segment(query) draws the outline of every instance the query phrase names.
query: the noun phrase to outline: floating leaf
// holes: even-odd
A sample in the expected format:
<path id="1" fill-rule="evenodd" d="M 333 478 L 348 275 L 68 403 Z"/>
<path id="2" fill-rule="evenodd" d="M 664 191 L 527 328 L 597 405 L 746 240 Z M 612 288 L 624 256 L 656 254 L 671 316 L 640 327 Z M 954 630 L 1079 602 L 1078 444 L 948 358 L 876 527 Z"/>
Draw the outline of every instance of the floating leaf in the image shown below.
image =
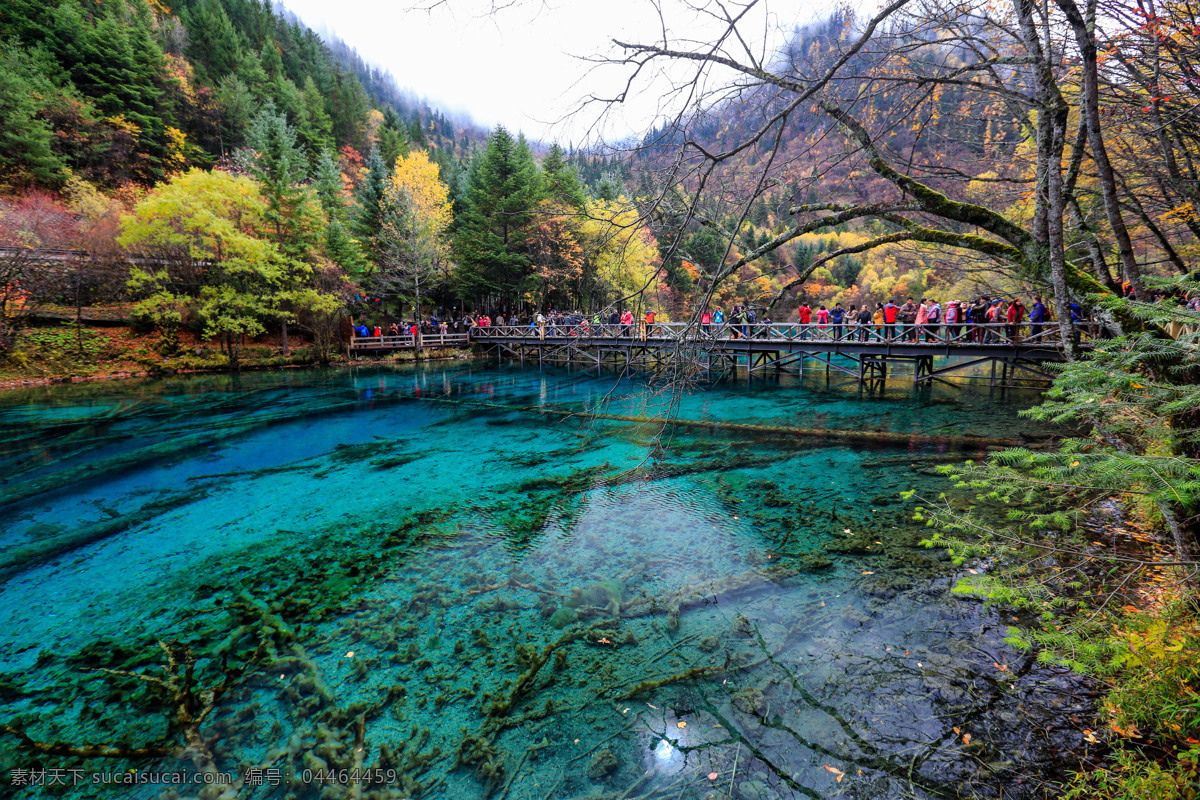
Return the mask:
<path id="1" fill-rule="evenodd" d="M 677 722 L 677 727 L 681 729 L 686 728 L 688 722 L 681 720 Z"/>
<path id="2" fill-rule="evenodd" d="M 826 770 L 835 776 L 836 781 L 840 783 L 844 776 L 844 772 L 834 767 L 827 765 L 823 765 L 825 770 Z"/>
<path id="3" fill-rule="evenodd" d="M 971 741 L 972 736 L 968 733 L 963 735 L 962 740 L 965 745 L 969 745 Z"/>
<path id="4" fill-rule="evenodd" d="M 715 780 L 719 777 L 719 773 L 717 772 L 712 772 L 707 775 L 709 780 Z"/>
<path id="5" fill-rule="evenodd" d="M 355 654 L 355 652 L 354 651 L 350 651 L 346 653 L 345 657 L 348 658 L 353 658 Z"/>
<path id="6" fill-rule="evenodd" d="M 863 571 L 862 574 L 865 575 L 872 575 L 876 573 L 869 571 L 868 571 Z"/>

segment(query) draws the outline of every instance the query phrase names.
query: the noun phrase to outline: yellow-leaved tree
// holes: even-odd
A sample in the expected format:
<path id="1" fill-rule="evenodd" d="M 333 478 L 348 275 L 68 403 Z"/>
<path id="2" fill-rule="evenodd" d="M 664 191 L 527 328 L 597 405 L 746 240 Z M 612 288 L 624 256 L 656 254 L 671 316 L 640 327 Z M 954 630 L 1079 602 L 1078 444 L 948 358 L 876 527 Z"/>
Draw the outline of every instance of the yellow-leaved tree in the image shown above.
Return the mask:
<path id="1" fill-rule="evenodd" d="M 416 317 L 421 317 L 420 302 L 422 288 L 428 290 L 448 281 L 451 270 L 450 250 L 447 231 L 453 219 L 448 187 L 440 178 L 438 165 L 432 162 L 425 151 L 416 151 L 396 159 L 394 171 L 384 197 L 380 238 L 381 252 L 373 282 L 378 293 L 390 295 L 413 295 Z"/>
<path id="2" fill-rule="evenodd" d="M 594 299 L 602 306 L 630 297 L 649 287 L 657 270 L 659 255 L 655 240 L 649 229 L 639 222 L 639 215 L 633 204 L 622 196 L 613 201 L 598 199 L 589 201 L 579 234 L 585 261 L 585 274 L 591 277 Z"/>
<path id="3" fill-rule="evenodd" d="M 167 349 L 174 347 L 185 312 L 201 318 L 206 336 L 219 338 L 232 366 L 237 367 L 242 337 L 262 335 L 267 320 L 280 316 L 280 298 L 295 287 L 287 259 L 270 237 L 266 202 L 256 181 L 222 172 L 193 169 L 156 186 L 123 221 L 119 244 L 149 259 L 130 270 L 129 288 L 141 298 L 137 312 L 160 328 Z"/>

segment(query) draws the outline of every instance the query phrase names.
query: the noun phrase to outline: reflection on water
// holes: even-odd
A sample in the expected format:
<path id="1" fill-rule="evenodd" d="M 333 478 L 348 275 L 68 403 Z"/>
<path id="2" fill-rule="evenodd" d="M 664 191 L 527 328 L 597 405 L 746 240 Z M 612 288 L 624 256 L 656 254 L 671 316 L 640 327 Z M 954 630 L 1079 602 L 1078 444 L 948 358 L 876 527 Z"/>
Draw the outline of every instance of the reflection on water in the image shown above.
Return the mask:
<path id="1" fill-rule="evenodd" d="M 82 783 L 53 789 L 63 797 L 728 798 L 1022 796 L 1058 770 L 1059 753 L 1078 742 L 1069 716 L 1087 709 L 1068 694 L 1072 676 L 1051 673 L 1003 644 L 1004 622 L 992 611 L 948 593 L 956 577 L 944 553 L 923 548 L 901 490 L 944 491 L 930 465 L 981 454 L 954 450 L 961 436 L 1010 437 L 1029 429 L 1010 400 L 944 388 L 918 393 L 901 386 L 882 396 L 780 381 L 699 388 L 680 398 L 678 416 L 692 421 L 907 434 L 873 447 L 702 426 L 669 428 L 626 420 L 663 414 L 670 399 L 631 381 L 562 371 L 460 366 L 250 375 L 41 390 L 0 398 L 2 513 L 0 517 L 0 716 L 33 741 L 109 747 L 106 758 L 37 754 L 11 734 L 0 741 L 0 770 L 11 770 L 184 771 L 201 781 L 236 776 L 226 789 Z M 13 788 L 17 797 L 44 797 L 43 785 Z M 602 402 L 609 420 L 579 417 Z"/>

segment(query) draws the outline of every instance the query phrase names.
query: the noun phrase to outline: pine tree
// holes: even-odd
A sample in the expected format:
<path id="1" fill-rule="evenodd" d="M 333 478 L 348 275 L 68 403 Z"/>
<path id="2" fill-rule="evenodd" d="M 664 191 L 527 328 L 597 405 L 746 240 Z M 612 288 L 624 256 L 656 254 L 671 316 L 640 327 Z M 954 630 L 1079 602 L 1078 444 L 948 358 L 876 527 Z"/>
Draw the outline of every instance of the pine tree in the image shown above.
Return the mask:
<path id="1" fill-rule="evenodd" d="M 39 82 L 48 89 L 48 82 L 34 70 L 28 68 L 29 58 L 22 49 L 0 42 L 0 183 L 19 184 L 30 182 L 53 184 L 61 180 L 65 164 L 51 149 L 51 133 L 49 125 L 34 116 L 39 110 L 35 99 Z"/>
<path id="2" fill-rule="evenodd" d="M 189 34 L 188 39 L 187 54 L 195 69 L 198 78 L 207 83 L 215 83 L 232 74 L 238 69 L 244 56 L 237 34 L 229 17 L 219 0 L 201 0 L 183 13 L 182 17 Z"/>
<path id="3" fill-rule="evenodd" d="M 409 139 L 415 148 L 420 149 L 428 149 L 428 144 L 423 127 L 419 115 L 412 122 L 409 131 Z"/>
<path id="4" fill-rule="evenodd" d="M 542 183 L 546 198 L 559 207 L 582 211 L 586 205 L 586 194 L 575 167 L 568 162 L 561 147 L 556 142 L 551 148 L 542 165 Z"/>
<path id="5" fill-rule="evenodd" d="M 380 128 L 378 134 L 378 147 L 385 164 L 394 164 L 398 158 L 406 157 L 410 151 L 407 139 L 408 130 L 399 119 L 398 115 L 391 109 L 386 110 L 384 123 Z"/>
<path id="6" fill-rule="evenodd" d="M 502 126 L 498 126 L 489 137 L 487 147 L 473 165 L 468 193 L 456 235 L 456 249 L 459 259 L 456 281 L 464 297 L 497 297 L 512 301 L 518 297 L 520 284 L 531 274 L 530 261 L 525 243 L 527 230 L 532 223 L 540 195 L 537 171 L 532 154 L 523 136 L 516 139 Z"/>
<path id="7" fill-rule="evenodd" d="M 297 255 L 304 245 L 294 228 L 296 214 L 303 192 L 299 189 L 307 174 L 307 160 L 303 147 L 298 143 L 295 131 L 271 102 L 266 107 L 253 119 L 247 133 L 247 145 L 236 154 L 239 164 L 258 180 L 268 204 L 266 218 L 276 231 L 276 243 L 289 255 Z"/>
<path id="8" fill-rule="evenodd" d="M 363 269 L 364 262 L 362 251 L 349 233 L 347 220 L 349 213 L 344 192 L 344 181 L 332 151 L 325 150 L 318 159 L 311 186 L 327 218 L 324 234 L 323 243 L 327 257 L 348 272 L 357 273 Z"/>
<path id="9" fill-rule="evenodd" d="M 229 74 L 222 80 L 215 93 L 216 103 L 221 112 L 221 144 L 223 157 L 226 148 L 235 148 L 241 144 L 255 112 L 256 102 L 249 88 L 238 75 Z"/>
<path id="10" fill-rule="evenodd" d="M 390 175 L 388 168 L 376 146 L 372 146 L 367 161 L 368 174 L 356 191 L 354 206 L 353 232 L 368 251 L 375 252 L 377 248 L 385 195 Z"/>
<path id="11" fill-rule="evenodd" d="M 330 216 L 343 214 L 345 210 L 345 203 L 343 193 L 344 184 L 335 156 L 331 150 L 326 149 L 321 152 L 316 164 L 311 185 L 325 213 Z"/>
<path id="12" fill-rule="evenodd" d="M 307 75 L 304 83 L 303 94 L 303 103 L 304 111 L 303 118 L 298 126 L 298 134 L 310 153 L 319 153 L 333 146 L 332 129 L 332 120 L 326 111 L 325 100 L 312 77 Z"/>

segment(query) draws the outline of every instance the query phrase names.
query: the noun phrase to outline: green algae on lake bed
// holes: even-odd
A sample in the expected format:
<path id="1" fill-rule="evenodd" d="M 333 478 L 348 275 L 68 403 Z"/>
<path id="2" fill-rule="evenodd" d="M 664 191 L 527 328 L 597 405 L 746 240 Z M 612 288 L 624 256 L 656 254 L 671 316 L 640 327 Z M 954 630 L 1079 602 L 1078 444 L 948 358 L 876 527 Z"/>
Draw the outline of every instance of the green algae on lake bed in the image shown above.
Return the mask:
<path id="1" fill-rule="evenodd" d="M 943 553 L 924 548 L 900 490 L 944 491 L 920 466 L 949 457 L 933 441 L 858 447 L 839 442 L 779 440 L 707 428 L 676 428 L 661 438 L 627 423 L 511 411 L 534 403 L 579 413 L 613 389 L 614 377 L 457 364 L 449 368 L 296 373 L 47 390 L 0 399 L 0 427 L 12 432 L 0 454 L 0 478 L 24 488 L 5 498 L 0 533 L 9 557 L 0 600 L 0 723 L 15 731 L 0 739 L 0 777 L 32 768 L 236 774 L 229 789 L 88 783 L 53 788 L 61 797 L 203 797 L 678 798 L 881 797 L 1033 796 L 1083 734 L 1068 720 L 1088 710 L 1072 676 L 1047 670 L 1003 643 L 1005 627 L 993 611 L 950 594 L 955 577 Z M 802 387 L 729 385 L 683 396 L 679 415 L 699 420 L 1010 437 L 1023 428 L 1010 405 L 967 393 L 944 405 L 919 396 L 872 398 Z M 607 405 L 613 416 L 656 416 L 656 398 L 635 382 L 623 381 Z M 107 758 L 35 750 L 30 743 L 110 747 Z M 13 797 L 45 797 L 50 787 L 12 787 Z M 78 468 L 90 478 L 76 486 L 66 476 Z"/>

